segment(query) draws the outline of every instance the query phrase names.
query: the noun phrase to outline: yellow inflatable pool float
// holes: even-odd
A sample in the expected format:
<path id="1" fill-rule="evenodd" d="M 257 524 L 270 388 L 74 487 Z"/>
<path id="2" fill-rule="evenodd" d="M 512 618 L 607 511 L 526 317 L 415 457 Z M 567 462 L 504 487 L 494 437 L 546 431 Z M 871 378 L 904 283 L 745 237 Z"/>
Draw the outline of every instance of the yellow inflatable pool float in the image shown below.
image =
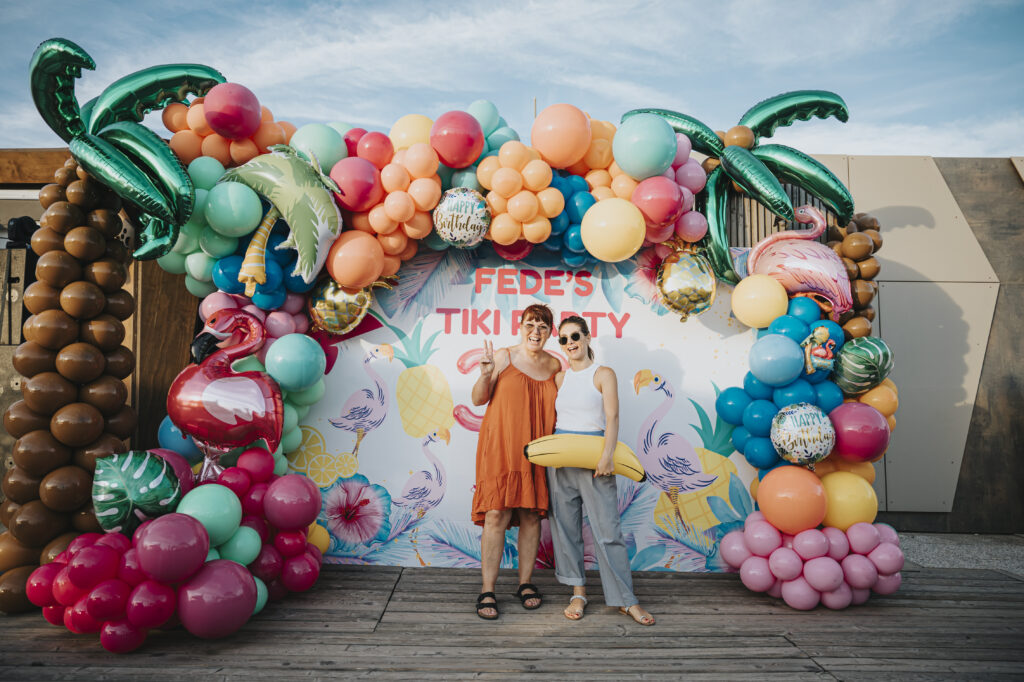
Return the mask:
<path id="1" fill-rule="evenodd" d="M 524 454 L 531 463 L 547 467 L 574 467 L 595 470 L 604 446 L 605 438 L 601 436 L 574 434 L 556 434 L 534 440 L 525 446 Z M 638 482 L 646 481 L 646 474 L 642 465 L 633 451 L 622 442 L 618 442 L 613 454 L 614 472 Z"/>

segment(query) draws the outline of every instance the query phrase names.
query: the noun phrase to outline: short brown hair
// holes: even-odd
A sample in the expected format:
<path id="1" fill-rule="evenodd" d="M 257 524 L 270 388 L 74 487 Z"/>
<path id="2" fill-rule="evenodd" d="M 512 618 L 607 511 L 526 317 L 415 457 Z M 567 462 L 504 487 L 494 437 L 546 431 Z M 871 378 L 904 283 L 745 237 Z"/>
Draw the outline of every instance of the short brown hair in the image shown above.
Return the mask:
<path id="1" fill-rule="evenodd" d="M 522 323 L 528 320 L 536 320 L 547 324 L 549 328 L 553 329 L 553 314 L 551 310 L 547 305 L 541 304 L 532 304 L 523 310 L 520 321 Z"/>

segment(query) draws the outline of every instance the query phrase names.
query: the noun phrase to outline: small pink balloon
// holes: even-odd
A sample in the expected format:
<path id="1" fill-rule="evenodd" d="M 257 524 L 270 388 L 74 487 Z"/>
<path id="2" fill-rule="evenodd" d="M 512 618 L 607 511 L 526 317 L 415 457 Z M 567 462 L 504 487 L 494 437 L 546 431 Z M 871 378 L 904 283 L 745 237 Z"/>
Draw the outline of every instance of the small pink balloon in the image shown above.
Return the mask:
<path id="1" fill-rule="evenodd" d="M 250 313 L 257 317 L 257 318 L 261 323 L 265 321 L 266 317 L 266 312 L 254 305 L 249 304 L 242 307 L 242 310 Z"/>
<path id="2" fill-rule="evenodd" d="M 757 556 L 751 556 L 743 562 L 740 568 L 740 575 L 742 583 L 750 590 L 756 592 L 764 592 L 768 590 L 776 580 L 772 574 L 767 559 Z"/>
<path id="3" fill-rule="evenodd" d="M 673 236 L 674 232 L 674 223 L 670 223 L 660 226 L 649 226 L 646 230 L 646 241 L 653 245 L 663 243 Z"/>
<path id="4" fill-rule="evenodd" d="M 688 160 L 692 150 L 692 145 L 690 139 L 685 135 L 681 133 L 676 133 L 676 153 L 673 162 L 673 168 L 681 166 Z"/>
<path id="5" fill-rule="evenodd" d="M 63 567 L 59 564 L 51 563 L 37 567 L 30 575 L 26 583 L 26 596 L 33 605 L 40 607 L 50 606 L 57 603 L 52 591 L 54 580 Z"/>
<path id="6" fill-rule="evenodd" d="M 268 313 L 264 325 L 267 332 L 270 336 L 278 338 L 295 332 L 295 326 L 293 316 L 289 313 L 281 310 Z"/>
<path id="7" fill-rule="evenodd" d="M 337 162 L 330 171 L 330 176 L 337 184 L 340 190 L 334 194 L 337 203 L 343 208 L 355 212 L 367 211 L 382 200 L 384 193 L 380 178 L 380 172 L 370 161 L 356 156 L 350 156 Z"/>
<path id="8" fill-rule="evenodd" d="M 251 304 L 251 299 L 243 294 L 230 294 L 231 298 L 235 301 L 235 307 L 241 308 L 247 305 Z"/>
<path id="9" fill-rule="evenodd" d="M 793 541 L 793 548 L 800 556 L 803 560 L 810 560 L 819 557 L 823 557 L 828 554 L 829 546 L 829 542 L 827 536 L 817 529 L 808 529 L 795 535 Z"/>
<path id="10" fill-rule="evenodd" d="M 90 532 L 81 535 L 73 539 L 68 545 L 66 549 L 69 556 L 69 560 L 80 550 L 93 544 L 104 535 L 100 533 Z"/>
<path id="11" fill-rule="evenodd" d="M 828 556 L 836 561 L 840 561 L 848 555 L 850 550 L 849 543 L 845 533 L 840 529 L 833 527 L 826 527 L 822 529 L 822 533 L 827 537 L 829 544 Z"/>
<path id="12" fill-rule="evenodd" d="M 760 521 L 764 521 L 767 519 L 762 512 L 758 510 L 750 513 L 744 520 L 744 529 L 753 523 Z"/>
<path id="13" fill-rule="evenodd" d="M 678 184 L 671 179 L 660 176 L 655 176 L 643 180 L 635 187 L 630 200 L 642 213 L 648 228 L 673 223 L 679 218 L 683 209 L 683 197 Z"/>
<path id="14" fill-rule="evenodd" d="M 258 360 L 265 366 L 266 362 L 267 355 L 272 344 L 276 339 L 272 338 L 268 338 L 264 344 L 255 354 Z"/>
<path id="15" fill-rule="evenodd" d="M 680 191 L 683 196 L 683 207 L 681 215 L 692 210 L 694 205 L 695 196 L 689 189 L 680 185 Z"/>
<path id="16" fill-rule="evenodd" d="M 126 653 L 137 649 L 145 642 L 146 632 L 130 623 L 126 618 L 103 623 L 100 633 L 100 642 L 104 649 L 113 653 Z"/>
<path id="17" fill-rule="evenodd" d="M 136 627 L 148 629 L 158 627 L 168 621 L 175 612 L 176 602 L 174 587 L 152 580 L 148 580 L 139 584 L 132 590 L 126 606 L 127 619 Z"/>
<path id="18" fill-rule="evenodd" d="M 871 593 L 870 589 L 855 588 L 851 587 L 852 596 L 851 605 L 860 605 L 866 602 L 869 598 Z"/>
<path id="19" fill-rule="evenodd" d="M 745 560 L 751 556 L 750 552 L 747 548 L 745 543 L 743 531 L 735 530 L 726 534 L 722 539 L 719 546 L 720 553 L 724 561 L 733 568 L 739 569 Z"/>
<path id="20" fill-rule="evenodd" d="M 133 587 L 148 579 L 148 577 L 142 569 L 138 559 L 137 551 L 133 548 L 126 551 L 121 558 L 118 571 L 117 578 L 122 581 Z"/>
<path id="21" fill-rule="evenodd" d="M 899 537 L 896 530 L 891 525 L 881 522 L 877 522 L 872 525 L 878 530 L 881 543 L 882 542 L 887 542 L 899 546 L 900 544 Z"/>
<path id="22" fill-rule="evenodd" d="M 892 594 L 898 590 L 902 582 L 902 574 L 898 572 L 890 575 L 879 575 L 877 581 L 872 589 L 876 593 L 882 595 L 887 595 Z"/>
<path id="23" fill-rule="evenodd" d="M 305 313 L 297 313 L 293 315 L 293 322 L 295 326 L 295 333 L 305 334 L 309 330 L 310 326 L 309 319 Z"/>
<path id="24" fill-rule="evenodd" d="M 783 582 L 782 587 L 782 596 L 787 605 L 798 610 L 810 610 L 816 607 L 820 600 L 820 593 L 811 586 L 802 576 L 793 580 Z"/>
<path id="25" fill-rule="evenodd" d="M 804 566 L 803 560 L 794 550 L 784 547 L 779 547 L 770 554 L 769 561 L 769 566 L 774 576 L 781 581 L 788 581 L 800 576 Z"/>
<path id="26" fill-rule="evenodd" d="M 74 555 L 68 564 L 68 577 L 75 586 L 84 590 L 89 590 L 101 582 L 116 577 L 121 556 L 115 549 L 105 546 L 98 546 L 94 544 L 79 551 Z"/>
<path id="27" fill-rule="evenodd" d="M 859 522 L 850 526 L 846 532 L 850 545 L 851 551 L 860 554 L 866 555 L 872 551 L 880 542 L 880 536 L 878 530 L 871 524 L 864 522 Z"/>
<path id="28" fill-rule="evenodd" d="M 821 603 L 830 609 L 837 610 L 841 610 L 846 608 L 852 603 L 853 595 L 853 591 L 844 581 L 839 587 L 832 591 L 821 593 Z"/>
<path id="29" fill-rule="evenodd" d="M 781 535 L 779 531 L 766 521 L 763 521 L 748 525 L 744 532 L 745 540 L 748 548 L 752 554 L 762 557 L 767 557 L 776 549 L 781 546 Z"/>
<path id="30" fill-rule="evenodd" d="M 669 245 L 663 244 L 654 245 L 656 257 L 662 262 L 675 252 L 675 248 Z"/>
<path id="31" fill-rule="evenodd" d="M 304 294 L 292 293 L 288 293 L 284 303 L 281 307 L 280 310 L 294 315 L 303 311 L 306 303 L 306 297 Z"/>
<path id="32" fill-rule="evenodd" d="M 670 167 L 664 171 L 660 176 L 663 177 L 674 182 L 675 175 L 674 168 Z"/>
<path id="33" fill-rule="evenodd" d="M 844 581 L 844 573 L 840 563 L 826 556 L 821 556 L 807 561 L 804 567 L 803 576 L 812 587 L 820 592 L 830 592 L 838 588 Z"/>
<path id="34" fill-rule="evenodd" d="M 306 553 L 286 559 L 281 574 L 281 581 L 290 592 L 303 592 L 308 590 L 315 584 L 320 572 L 320 564 L 312 557 Z"/>
<path id="35" fill-rule="evenodd" d="M 90 615 L 95 619 L 101 622 L 118 619 L 124 616 L 126 603 L 133 588 L 126 583 L 114 578 L 99 583 L 91 590 L 86 600 L 86 607 Z"/>
<path id="36" fill-rule="evenodd" d="M 904 555 L 900 548 L 893 544 L 886 542 L 881 543 L 867 555 L 868 559 L 876 566 L 880 575 L 889 575 L 894 574 L 902 570 L 905 560 Z"/>
<path id="37" fill-rule="evenodd" d="M 877 567 L 865 556 L 857 554 L 850 554 L 840 562 L 841 564 L 846 582 L 853 588 L 858 589 L 869 589 L 873 587 L 877 581 L 878 577 Z"/>
<path id="38" fill-rule="evenodd" d="M 708 224 L 704 215 L 696 211 L 691 210 L 681 215 L 676 222 L 674 226 L 675 232 L 677 236 L 685 241 L 694 242 L 701 240 L 707 234 Z"/>
<path id="39" fill-rule="evenodd" d="M 203 321 L 207 319 L 215 312 L 225 309 L 233 309 L 238 307 L 232 296 L 220 291 L 215 291 L 204 298 L 199 307 L 199 314 Z"/>
<path id="40" fill-rule="evenodd" d="M 782 538 L 782 546 L 789 549 L 793 549 L 794 536 L 787 533 L 783 533 Z"/>
<path id="41" fill-rule="evenodd" d="M 675 176 L 676 182 L 696 194 L 703 190 L 707 180 L 707 175 L 699 163 L 694 159 L 689 159 L 677 168 Z"/>
<path id="42" fill-rule="evenodd" d="M 782 587 L 783 581 L 777 579 L 773 584 L 766 592 L 767 595 L 776 599 L 781 598 L 782 594 Z"/>

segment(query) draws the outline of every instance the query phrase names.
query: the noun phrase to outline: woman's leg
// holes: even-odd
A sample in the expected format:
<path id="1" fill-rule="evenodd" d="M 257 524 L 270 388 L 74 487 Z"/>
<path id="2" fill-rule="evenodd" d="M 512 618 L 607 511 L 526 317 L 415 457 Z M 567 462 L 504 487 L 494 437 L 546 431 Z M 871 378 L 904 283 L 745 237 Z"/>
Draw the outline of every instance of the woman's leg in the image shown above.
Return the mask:
<path id="1" fill-rule="evenodd" d="M 582 588 L 585 584 L 582 526 L 582 512 L 580 492 L 575 482 L 574 472 L 586 471 L 581 469 L 565 467 L 547 469 L 550 506 L 549 517 L 549 526 L 551 531 L 555 556 L 556 577 L 561 584 Z M 573 592 L 577 594 L 585 594 L 585 590 L 581 589 Z"/>
<path id="2" fill-rule="evenodd" d="M 606 605 L 630 608 L 639 602 L 633 593 L 630 563 L 621 529 L 618 508 L 615 476 L 595 477 L 589 472 L 589 481 L 581 477 L 579 481 L 580 492 L 592 530 Z"/>
<path id="3" fill-rule="evenodd" d="M 540 534 L 540 517 L 538 513 L 532 510 L 520 508 L 518 511 L 519 519 L 518 548 L 518 569 L 520 585 L 531 583 L 532 575 L 536 561 L 539 546 Z M 528 608 L 536 608 L 541 604 L 539 597 L 527 600 L 523 604 Z M 528 590 L 525 594 L 532 594 Z"/>
<path id="4" fill-rule="evenodd" d="M 497 577 L 505 542 L 505 533 L 513 510 L 511 509 L 486 511 L 481 539 L 481 561 L 482 583 L 481 593 L 494 592 Z M 484 615 L 497 615 L 497 610 L 483 609 Z"/>

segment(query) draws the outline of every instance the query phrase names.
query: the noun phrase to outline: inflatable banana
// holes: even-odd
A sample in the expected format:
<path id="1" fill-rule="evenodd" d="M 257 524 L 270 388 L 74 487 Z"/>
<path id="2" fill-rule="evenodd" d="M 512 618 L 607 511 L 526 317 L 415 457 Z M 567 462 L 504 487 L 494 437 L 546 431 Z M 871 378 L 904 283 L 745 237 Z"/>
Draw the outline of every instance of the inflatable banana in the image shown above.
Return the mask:
<path id="1" fill-rule="evenodd" d="M 527 444 L 524 449 L 524 454 L 532 464 L 549 467 L 576 467 L 590 469 L 595 469 L 600 457 L 604 442 L 604 437 L 578 434 L 557 434 L 537 439 Z M 642 465 L 632 450 L 623 443 L 619 441 L 613 455 L 614 469 L 615 473 L 639 482 L 646 480 L 646 474 Z"/>

